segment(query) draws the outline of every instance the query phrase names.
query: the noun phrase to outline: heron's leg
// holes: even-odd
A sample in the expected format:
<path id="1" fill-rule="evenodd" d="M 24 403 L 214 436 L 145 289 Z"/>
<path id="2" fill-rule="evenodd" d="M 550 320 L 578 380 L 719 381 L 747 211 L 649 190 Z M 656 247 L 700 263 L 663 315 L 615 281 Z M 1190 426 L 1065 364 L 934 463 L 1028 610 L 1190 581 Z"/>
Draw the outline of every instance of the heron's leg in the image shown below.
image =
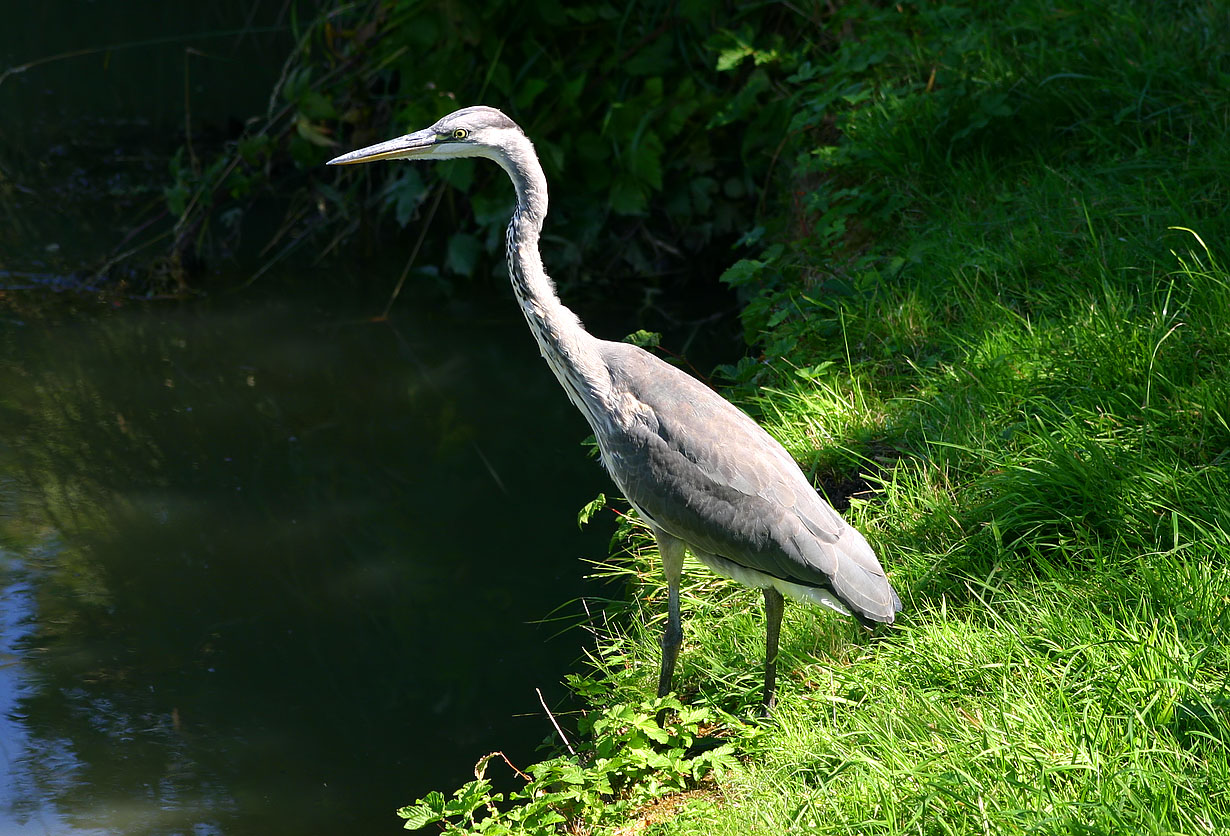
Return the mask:
<path id="1" fill-rule="evenodd" d="M 776 664 L 778 652 L 780 628 L 783 616 L 784 604 L 783 595 L 774 587 L 765 587 L 764 594 L 766 621 L 766 649 L 764 687 L 762 709 L 763 714 L 767 716 L 775 704 Z"/>
<path id="2" fill-rule="evenodd" d="M 663 562 L 663 568 L 668 587 L 668 614 L 667 623 L 662 640 L 662 662 L 658 690 L 658 697 L 666 696 L 671 690 L 671 682 L 678 654 L 682 641 L 682 633 L 679 594 L 685 546 L 682 541 L 662 531 L 654 529 L 655 535 Z"/>

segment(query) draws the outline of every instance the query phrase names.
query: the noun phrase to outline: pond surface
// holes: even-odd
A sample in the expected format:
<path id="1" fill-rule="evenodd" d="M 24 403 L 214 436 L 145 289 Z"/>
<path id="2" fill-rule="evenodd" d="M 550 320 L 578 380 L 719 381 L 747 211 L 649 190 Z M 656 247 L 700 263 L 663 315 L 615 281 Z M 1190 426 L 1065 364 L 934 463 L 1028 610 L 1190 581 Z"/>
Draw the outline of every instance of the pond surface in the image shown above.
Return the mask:
<path id="1" fill-rule="evenodd" d="M 497 749 L 524 766 L 553 732 L 536 689 L 553 709 L 567 703 L 562 678 L 584 666 L 583 599 L 607 595 L 583 562 L 606 556 L 613 515 L 577 530 L 577 510 L 611 485 L 582 444 L 590 431 L 553 380 L 505 287 L 483 302 L 426 302 L 408 284 L 389 322 L 374 322 L 404 264 L 410 238 L 363 282 L 330 275 L 266 275 L 254 291 L 164 304 L 100 303 L 81 293 L 98 267 L 133 243 L 131 224 L 162 199 L 170 155 L 190 138 L 202 151 L 251 115 L 262 114 L 295 40 L 283 1 L 180 4 L 135 0 L 124 5 L 51 0 L 10 6 L 0 36 L 0 834 L 262 836 L 403 832 L 394 810 L 433 789 L 449 792 L 466 781 L 477 759 Z M 670 330 L 670 319 L 642 317 L 629 287 L 622 311 L 591 322 L 597 334 L 617 337 L 634 329 Z M 691 344 L 691 357 L 728 357 L 738 327 L 729 317 L 708 349 Z M 689 309 L 703 318 L 722 304 L 703 300 Z M 666 341 L 677 350 L 694 331 Z"/>
<path id="2" fill-rule="evenodd" d="M 315 834 L 399 832 L 394 810 L 431 789 L 450 791 L 464 782 L 478 757 L 500 748 L 525 764 L 552 731 L 535 688 L 555 707 L 564 698 L 561 677 L 578 666 L 586 633 L 562 626 L 583 619 L 580 596 L 603 594 L 581 560 L 604 556 L 611 522 L 579 532 L 575 513 L 608 483 L 581 444 L 589 429 L 560 392 L 508 299 L 498 299 L 500 311 L 406 311 L 390 325 L 328 298 L 302 293 L 42 316 L 0 310 L 0 834 Z"/>

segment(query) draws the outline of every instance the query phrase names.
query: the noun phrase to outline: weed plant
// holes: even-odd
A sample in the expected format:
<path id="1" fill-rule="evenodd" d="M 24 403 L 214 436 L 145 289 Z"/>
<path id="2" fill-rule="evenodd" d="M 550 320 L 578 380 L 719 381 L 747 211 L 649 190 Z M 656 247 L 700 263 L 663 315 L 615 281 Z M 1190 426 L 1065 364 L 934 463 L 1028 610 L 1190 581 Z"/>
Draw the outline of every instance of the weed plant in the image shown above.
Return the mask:
<path id="1" fill-rule="evenodd" d="M 702 784 L 666 766 L 656 780 L 684 793 L 672 817 L 657 816 L 662 794 L 641 794 L 612 820 L 571 815 L 574 832 L 705 834 L 1218 834 L 1230 832 L 1230 277 L 1223 261 L 1230 145 L 1230 13 L 1222 3 L 1020 2 L 845 4 L 807 48 L 790 81 L 801 151 L 793 166 L 794 189 L 745 240 L 754 250 L 724 276 L 744 296 L 746 333 L 764 354 L 724 370 L 730 392 L 759 417 L 875 546 L 905 603 L 899 624 L 876 635 L 813 607 L 789 606 L 783 630 L 778 709 L 756 734 L 744 733 L 758 698 L 764 627 L 757 595 L 688 564 L 683 598 L 685 641 L 675 678 L 682 705 L 713 711 L 705 735 L 730 735 L 732 756 Z M 630 577 L 630 599 L 612 604 L 589 671 L 571 682 L 598 717 L 641 703 L 637 717 L 650 718 L 665 595 L 650 542 L 637 521 L 626 518 L 617 552 L 598 572 Z M 632 798 L 626 785 L 590 802 L 621 803 Z M 583 755 L 569 761 L 585 772 L 599 763 Z"/>

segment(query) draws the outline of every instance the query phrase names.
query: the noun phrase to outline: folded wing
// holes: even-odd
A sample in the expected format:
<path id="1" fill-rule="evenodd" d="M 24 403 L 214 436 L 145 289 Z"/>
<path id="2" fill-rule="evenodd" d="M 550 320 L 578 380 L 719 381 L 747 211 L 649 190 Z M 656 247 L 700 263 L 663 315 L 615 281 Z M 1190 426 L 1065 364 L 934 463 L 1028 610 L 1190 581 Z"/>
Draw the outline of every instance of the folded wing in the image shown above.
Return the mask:
<path id="1" fill-rule="evenodd" d="M 624 398 L 621 424 L 598 433 L 605 464 L 631 503 L 661 529 L 700 550 L 789 583 L 831 590 L 862 621 L 891 622 L 901 605 L 868 543 L 819 496 L 785 449 L 748 416 L 695 379 L 632 345 L 603 343 L 615 397 Z"/>

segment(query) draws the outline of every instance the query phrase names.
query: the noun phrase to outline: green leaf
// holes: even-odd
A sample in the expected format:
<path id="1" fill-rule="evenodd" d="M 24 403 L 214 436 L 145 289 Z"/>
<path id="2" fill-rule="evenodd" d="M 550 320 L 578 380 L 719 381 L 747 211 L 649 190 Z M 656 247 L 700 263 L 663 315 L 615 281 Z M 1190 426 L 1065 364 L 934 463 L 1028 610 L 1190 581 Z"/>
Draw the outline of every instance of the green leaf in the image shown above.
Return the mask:
<path id="1" fill-rule="evenodd" d="M 470 817 L 478 808 L 501 799 L 502 794 L 498 793 L 493 796 L 490 793 L 491 786 L 490 781 L 483 779 L 469 782 L 454 793 L 454 798 L 447 801 L 443 807 L 445 816 L 462 817 Z"/>
<path id="2" fill-rule="evenodd" d="M 658 743 L 663 744 L 667 743 L 670 738 L 670 733 L 666 730 L 658 727 L 656 724 L 645 726 L 643 730 L 646 736 Z"/>
<path id="3" fill-rule="evenodd" d="M 795 311 L 789 307 L 783 307 L 774 312 L 769 318 L 767 324 L 769 328 L 775 327 L 783 322 L 791 316 Z"/>
<path id="4" fill-rule="evenodd" d="M 729 268 L 719 277 L 720 281 L 732 287 L 737 287 L 748 284 L 756 280 L 765 266 L 765 262 L 751 259 L 741 259 Z"/>
<path id="5" fill-rule="evenodd" d="M 486 228 L 494 225 L 501 228 L 508 222 L 513 210 L 510 194 L 503 192 L 489 195 L 480 190 L 471 197 L 471 209 L 475 220 L 479 227 Z"/>
<path id="6" fill-rule="evenodd" d="M 441 821 L 442 817 L 425 805 L 415 805 L 402 808 L 397 811 L 399 816 L 405 819 L 404 828 L 408 830 L 415 830 L 435 822 Z"/>
<path id="7" fill-rule="evenodd" d="M 475 159 L 457 159 L 439 165 L 438 170 L 441 178 L 452 186 L 461 191 L 467 191 L 473 182 L 475 174 Z"/>
<path id="8" fill-rule="evenodd" d="M 637 52 L 623 65 L 623 71 L 631 75 L 658 75 L 667 71 L 673 63 L 674 38 L 667 36 L 660 36 Z"/>
<path id="9" fill-rule="evenodd" d="M 253 136 L 243 137 L 238 141 L 237 148 L 238 152 L 244 161 L 251 165 L 259 165 L 268 157 L 272 149 L 272 142 L 268 136 L 264 134 Z"/>
<path id="10" fill-rule="evenodd" d="M 553 832 L 553 830 L 547 830 L 557 824 L 567 821 L 565 817 L 553 809 L 547 808 L 542 814 L 535 819 L 534 825 L 536 832 Z"/>
<path id="11" fill-rule="evenodd" d="M 574 104 L 579 101 L 584 91 L 587 78 L 587 73 L 581 73 L 571 78 L 562 86 L 561 93 L 562 102 L 566 104 Z"/>
<path id="12" fill-rule="evenodd" d="M 446 265 L 448 269 L 457 274 L 468 277 L 473 275 L 482 250 L 482 244 L 476 236 L 468 233 L 454 233 L 448 241 Z"/>
<path id="13" fill-rule="evenodd" d="M 442 820 L 446 802 L 445 797 L 438 791 L 432 791 L 413 805 L 401 808 L 397 812 L 398 816 L 406 819 L 404 827 L 410 830 L 418 829 L 428 824 Z"/>
<path id="14" fill-rule="evenodd" d="M 606 499 L 605 494 L 600 493 L 595 499 L 585 505 L 578 513 L 578 527 L 582 527 L 589 522 L 595 514 L 606 506 Z"/>
<path id="15" fill-rule="evenodd" d="M 661 343 L 661 334 L 657 332 L 653 332 L 642 329 L 640 329 L 624 337 L 621 341 L 635 345 L 647 349 L 659 347 Z"/>
<path id="16" fill-rule="evenodd" d="M 318 91 L 307 90 L 298 98 L 297 103 L 300 111 L 313 120 L 336 118 L 338 114 L 332 100 Z"/>
<path id="17" fill-rule="evenodd" d="M 662 188 L 662 176 L 661 159 L 663 152 L 663 146 L 661 141 L 653 131 L 646 131 L 625 157 L 628 170 L 640 180 L 656 191 Z"/>
<path id="18" fill-rule="evenodd" d="M 287 79 L 281 90 L 283 98 L 289 102 L 297 102 L 309 89 L 311 78 L 311 68 L 307 66 L 302 66 L 293 70 L 288 74 Z"/>
<path id="19" fill-rule="evenodd" d="M 748 46 L 741 44 L 720 51 L 718 57 L 716 64 L 716 69 L 720 72 L 726 72 L 731 70 L 738 66 L 742 61 L 753 54 L 753 50 Z"/>
<path id="20" fill-rule="evenodd" d="M 610 155 L 610 143 L 595 131 L 583 131 L 578 133 L 574 141 L 575 152 L 580 159 L 587 162 L 594 162 L 605 161 Z"/>
<path id="21" fill-rule="evenodd" d="M 521 85 L 517 91 L 515 102 L 517 109 L 527 111 L 532 108 L 534 102 L 543 91 L 549 86 L 547 80 L 543 78 L 529 78 Z"/>
<path id="22" fill-rule="evenodd" d="M 795 375 L 805 380 L 811 381 L 828 376 L 835 367 L 835 362 L 831 360 L 826 360 L 818 364 L 806 367 L 798 368 L 794 370 Z"/>
<path id="23" fill-rule="evenodd" d="M 169 213 L 175 217 L 179 217 L 185 212 L 190 195 L 190 190 L 183 182 L 177 182 L 174 186 L 164 187 L 163 194 Z"/>
<path id="24" fill-rule="evenodd" d="M 646 210 L 648 197 L 647 190 L 638 179 L 626 173 L 622 173 L 615 178 L 610 190 L 609 197 L 611 209 L 618 214 L 629 215 L 643 214 Z"/>
<path id="25" fill-rule="evenodd" d="M 426 187 L 418 167 L 405 166 L 403 172 L 389 183 L 384 192 L 386 204 L 391 203 L 394 210 L 394 217 L 398 225 L 404 228 L 410 221 L 415 211 L 421 203 L 426 193 Z"/>

